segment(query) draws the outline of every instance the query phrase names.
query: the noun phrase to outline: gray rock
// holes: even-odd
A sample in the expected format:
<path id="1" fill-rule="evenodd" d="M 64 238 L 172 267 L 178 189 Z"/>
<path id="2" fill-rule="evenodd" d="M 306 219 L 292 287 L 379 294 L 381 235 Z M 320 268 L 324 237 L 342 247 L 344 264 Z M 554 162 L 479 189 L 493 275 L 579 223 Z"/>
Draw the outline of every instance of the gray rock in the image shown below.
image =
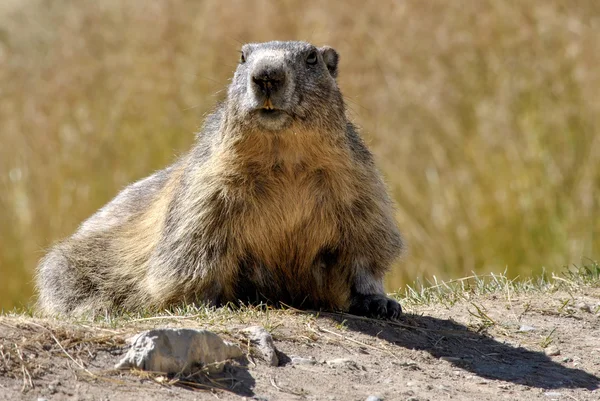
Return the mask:
<path id="1" fill-rule="evenodd" d="M 450 392 L 451 388 L 450 387 L 446 385 L 441 384 L 439 385 L 434 386 L 441 391 Z"/>
<path id="2" fill-rule="evenodd" d="M 326 364 L 330 367 L 335 368 L 346 367 L 344 368 L 358 369 L 358 366 L 356 362 L 350 359 L 346 358 L 338 358 L 327 361 L 326 360 Z"/>
<path id="3" fill-rule="evenodd" d="M 518 331 L 519 332 L 528 332 L 535 331 L 536 329 L 535 327 L 527 325 L 521 325 Z"/>
<path id="4" fill-rule="evenodd" d="M 409 370 L 418 370 L 420 369 L 418 365 L 415 361 L 409 360 L 401 362 L 399 361 L 392 361 L 392 364 L 406 368 Z"/>
<path id="5" fill-rule="evenodd" d="M 293 365 L 315 365 L 317 362 L 313 357 L 307 358 L 302 357 L 298 356 L 291 356 L 291 361 Z"/>
<path id="6" fill-rule="evenodd" d="M 146 331 L 138 334 L 130 339 L 132 345 L 128 352 L 115 367 L 116 369 L 135 368 L 150 371 L 168 373 L 177 373 L 190 374 L 197 365 L 201 365 L 211 372 L 218 372 L 222 371 L 225 361 L 243 356 L 241 348 L 234 344 L 224 341 L 216 334 L 206 330 L 184 329 L 172 329 L 166 328 Z"/>
<path id="7" fill-rule="evenodd" d="M 558 398 L 562 397 L 562 393 L 556 392 L 545 392 L 544 395 L 549 398 L 554 399 L 560 399 Z"/>
<path id="8" fill-rule="evenodd" d="M 544 349 L 544 353 L 548 356 L 556 356 L 560 355 L 560 351 L 557 346 L 551 345 Z"/>
<path id="9" fill-rule="evenodd" d="M 383 401 L 383 399 L 377 396 L 373 395 L 369 395 L 365 401 Z"/>
<path id="10" fill-rule="evenodd" d="M 252 326 L 241 331 L 245 334 L 256 347 L 264 359 L 272 366 L 279 366 L 279 361 L 271 334 L 267 330 L 260 326 Z"/>
<path id="11" fill-rule="evenodd" d="M 578 309 L 580 310 L 588 313 L 592 313 L 591 307 L 586 303 L 585 302 L 581 302 L 577 304 Z"/>
<path id="12" fill-rule="evenodd" d="M 445 361 L 452 363 L 456 363 L 464 361 L 463 360 L 462 358 L 458 357 L 443 356 L 438 359 Z"/>

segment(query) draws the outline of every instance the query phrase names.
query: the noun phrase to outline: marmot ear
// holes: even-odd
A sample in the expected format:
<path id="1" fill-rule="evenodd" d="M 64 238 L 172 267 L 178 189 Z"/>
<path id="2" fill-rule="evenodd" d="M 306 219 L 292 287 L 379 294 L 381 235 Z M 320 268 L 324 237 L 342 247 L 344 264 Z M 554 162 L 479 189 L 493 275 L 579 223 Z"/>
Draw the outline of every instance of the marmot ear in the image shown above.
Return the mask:
<path id="1" fill-rule="evenodd" d="M 338 73 L 338 67 L 339 55 L 336 50 L 328 46 L 324 46 L 319 49 L 321 53 L 327 67 L 332 77 L 336 78 Z"/>

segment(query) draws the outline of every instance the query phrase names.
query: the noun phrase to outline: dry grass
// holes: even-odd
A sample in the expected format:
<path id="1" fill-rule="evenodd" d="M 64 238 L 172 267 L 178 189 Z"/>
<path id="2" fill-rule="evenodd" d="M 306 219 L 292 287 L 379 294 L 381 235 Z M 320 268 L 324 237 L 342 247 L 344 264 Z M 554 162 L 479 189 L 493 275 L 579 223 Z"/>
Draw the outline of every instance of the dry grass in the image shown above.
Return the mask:
<path id="1" fill-rule="evenodd" d="M 22 380 L 23 384 L 22 391 L 33 389 L 35 380 L 40 378 L 53 368 L 52 358 L 66 359 L 66 364 L 72 369 L 74 373 L 94 379 L 104 376 L 103 372 L 92 373 L 86 366 L 88 361 L 94 358 L 98 351 L 120 349 L 125 343 L 122 336 L 115 335 L 115 331 L 111 330 L 107 331 L 101 327 L 91 327 L 83 325 L 74 325 L 63 322 L 38 320 L 25 316 L 14 315 L 10 316 L 0 316 L 0 331 L 2 335 L 0 339 L 0 375 L 16 379 Z"/>
<path id="2" fill-rule="evenodd" d="M 594 0 L 420 2 L 353 2 L 235 1 L 80 1 L 4 0 L 0 6 L 0 288 L 0 307 L 9 308 L 30 299 L 32 270 L 46 246 L 72 232 L 78 224 L 130 182 L 164 166 L 190 146 L 195 131 L 222 91 L 236 65 L 239 42 L 279 39 L 303 39 L 336 47 L 342 54 L 340 82 L 353 119 L 362 127 L 398 203 L 397 219 L 410 244 L 410 255 L 395 267 L 387 282 L 390 290 L 421 276 L 460 277 L 473 272 L 506 271 L 509 277 L 558 268 L 586 257 L 597 258 L 600 241 L 600 131 L 600 3 Z"/>

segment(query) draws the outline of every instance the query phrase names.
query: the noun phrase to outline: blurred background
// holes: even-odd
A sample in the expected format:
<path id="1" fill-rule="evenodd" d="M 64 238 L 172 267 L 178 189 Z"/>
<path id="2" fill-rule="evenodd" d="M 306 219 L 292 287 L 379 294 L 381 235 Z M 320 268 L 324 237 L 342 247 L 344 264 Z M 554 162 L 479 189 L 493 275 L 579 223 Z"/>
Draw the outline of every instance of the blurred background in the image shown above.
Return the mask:
<path id="1" fill-rule="evenodd" d="M 189 148 L 204 116 L 224 94 L 239 57 L 238 50 L 243 42 L 293 39 L 334 46 L 341 53 L 340 82 L 351 119 L 360 126 L 397 203 L 397 220 L 409 244 L 409 254 L 393 268 L 385 285 L 391 291 L 420 277 L 456 278 L 475 273 L 507 271 L 507 275 L 524 277 L 600 256 L 600 4 L 597 0 L 417 1 L 294 1 L 78 0 L 1 0 L 0 5 L 0 310 L 28 304 L 33 294 L 32 277 L 37 262 L 50 244 L 71 234 L 81 222 L 118 193 L 124 186 L 168 165 Z"/>

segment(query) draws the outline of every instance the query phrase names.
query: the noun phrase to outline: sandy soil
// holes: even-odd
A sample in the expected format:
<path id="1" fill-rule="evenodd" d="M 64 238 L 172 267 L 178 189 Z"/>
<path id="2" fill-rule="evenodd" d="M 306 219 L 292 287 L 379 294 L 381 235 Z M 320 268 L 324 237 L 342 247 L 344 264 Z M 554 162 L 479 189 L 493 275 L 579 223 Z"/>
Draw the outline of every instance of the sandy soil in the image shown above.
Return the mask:
<path id="1" fill-rule="evenodd" d="M 372 394 L 384 400 L 491 400 L 514 399 L 565 400 L 600 400 L 600 288 L 585 287 L 574 293 L 531 294 L 516 296 L 505 294 L 477 297 L 448 306 L 434 305 L 405 308 L 407 313 L 396 323 L 331 314 L 313 314 L 290 311 L 274 311 L 224 315 L 210 321 L 192 316 L 169 319 L 146 319 L 119 324 L 78 323 L 10 316 L 0 317 L 0 400 L 180 400 L 222 399 L 227 400 L 364 400 Z M 237 342 L 249 351 L 247 360 L 230 364 L 224 373 L 213 377 L 197 376 L 177 379 L 136 371 L 114 371 L 113 366 L 127 350 L 126 337 L 142 329 L 165 326 L 206 328 L 218 332 L 226 339 Z M 270 367 L 253 353 L 239 330 L 255 323 L 263 325 L 272 332 L 279 352 L 280 366 Z"/>

